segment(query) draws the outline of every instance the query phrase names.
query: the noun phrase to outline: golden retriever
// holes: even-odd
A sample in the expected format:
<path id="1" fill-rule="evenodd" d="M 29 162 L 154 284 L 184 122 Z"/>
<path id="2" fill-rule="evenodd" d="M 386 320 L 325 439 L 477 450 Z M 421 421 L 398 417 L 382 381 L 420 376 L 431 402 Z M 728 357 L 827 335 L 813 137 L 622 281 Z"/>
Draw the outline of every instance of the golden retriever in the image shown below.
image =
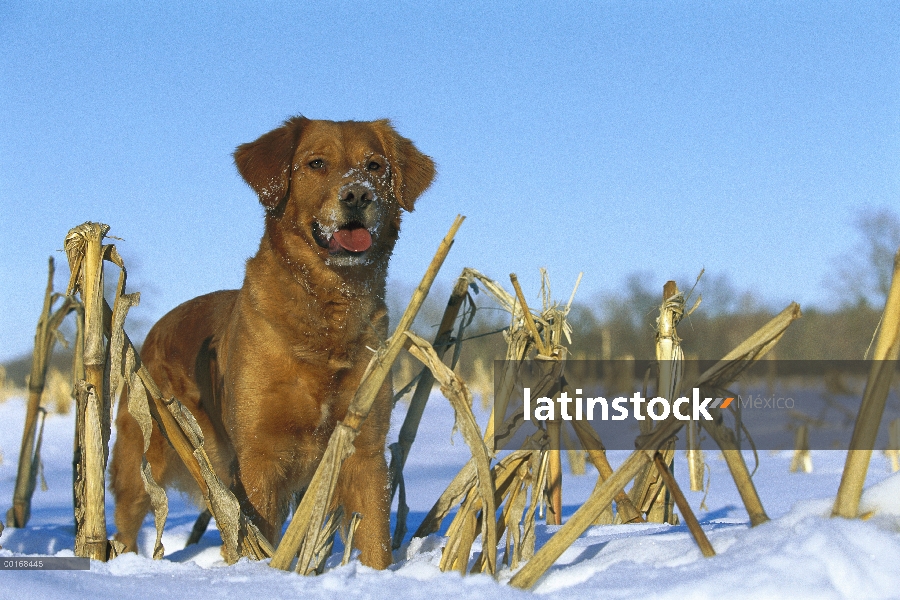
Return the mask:
<path id="1" fill-rule="evenodd" d="M 149 332 L 140 355 L 165 396 L 175 396 L 191 410 L 205 434 L 205 446 L 218 476 L 232 487 L 245 512 L 273 544 L 277 542 L 294 496 L 308 485 L 337 422 L 342 420 L 374 350 L 385 340 L 388 330 L 385 284 L 388 262 L 399 233 L 402 210 L 412 211 L 416 199 L 428 188 L 435 174 L 433 161 L 393 129 L 389 122 L 319 121 L 297 116 L 253 142 L 239 146 L 233 156 L 239 172 L 256 193 L 265 210 L 265 228 L 257 254 L 248 260 L 242 289 L 215 292 L 187 301 L 164 316 Z M 363 515 L 355 540 L 364 564 L 383 569 L 391 563 L 385 442 L 391 406 L 391 383 L 385 382 L 355 444 L 355 453 L 345 462 L 338 482 L 337 503 Z M 115 498 L 116 537 L 132 552 L 150 501 L 139 475 L 142 447 L 140 430 L 121 399 L 118 411 L 116 440 L 111 461 L 111 488 Z M 192 477 L 154 425 L 148 457 L 156 481 L 188 491 L 198 491 Z"/>

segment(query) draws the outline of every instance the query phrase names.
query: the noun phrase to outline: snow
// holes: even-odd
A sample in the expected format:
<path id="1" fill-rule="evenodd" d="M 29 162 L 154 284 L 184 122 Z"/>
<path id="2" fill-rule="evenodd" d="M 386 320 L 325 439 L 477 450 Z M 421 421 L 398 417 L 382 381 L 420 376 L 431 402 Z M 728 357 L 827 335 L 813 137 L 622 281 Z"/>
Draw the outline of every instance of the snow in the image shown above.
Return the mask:
<path id="1" fill-rule="evenodd" d="M 704 510 L 699 509 L 704 493 L 685 491 L 718 555 L 705 560 L 684 525 L 647 524 L 592 527 L 568 549 L 530 592 L 505 585 L 513 574 L 505 568 L 496 580 L 488 576 L 441 573 L 438 567 L 444 537 L 437 535 L 409 541 L 395 553 L 395 564 L 385 572 L 373 571 L 355 560 L 343 567 L 334 555 L 324 575 L 306 578 L 245 559 L 228 567 L 219 554 L 220 537 L 212 524 L 199 545 L 183 549 L 198 509 L 170 491 L 170 515 L 163 541 L 166 548 L 165 560 L 148 559 L 154 537 L 151 519 L 147 520 L 141 535 L 142 555 L 128 554 L 107 563 L 93 562 L 89 571 L 2 571 L 0 597 L 31 598 L 161 597 L 178 598 L 236 597 L 375 598 L 520 598 L 533 596 L 603 598 L 770 598 L 888 598 L 900 596 L 900 474 L 891 474 L 888 460 L 879 452 L 874 453 L 860 510 L 873 512 L 867 520 L 829 519 L 845 456 L 841 451 L 813 451 L 813 473 L 789 473 L 790 453 L 762 453 L 754 480 L 771 522 L 752 529 L 723 459 L 707 452 L 712 481 Z M 27 529 L 6 528 L 0 538 L 0 558 L 31 555 L 72 556 L 74 537 L 70 483 L 73 415 L 51 415 L 47 417 L 42 455 L 49 491 L 36 491 Z M 447 400 L 433 395 L 406 468 L 411 532 L 469 454 L 459 434 L 452 435 L 453 417 Z M 0 452 L 0 507 L 4 512 L 11 504 L 24 412 L 24 400 L 15 398 L 0 404 Z M 564 486 L 565 515 L 570 515 L 592 490 L 597 474 L 590 468 L 586 476 L 565 475 Z M 679 452 L 674 470 L 684 490 L 688 490 L 683 453 Z M 541 525 L 538 530 L 538 548 L 558 529 Z M 395 439 L 405 409 L 398 405 L 390 441 Z M 614 466 L 628 456 L 624 451 L 609 453 Z M 108 521 L 112 534 L 112 500 L 108 498 Z"/>

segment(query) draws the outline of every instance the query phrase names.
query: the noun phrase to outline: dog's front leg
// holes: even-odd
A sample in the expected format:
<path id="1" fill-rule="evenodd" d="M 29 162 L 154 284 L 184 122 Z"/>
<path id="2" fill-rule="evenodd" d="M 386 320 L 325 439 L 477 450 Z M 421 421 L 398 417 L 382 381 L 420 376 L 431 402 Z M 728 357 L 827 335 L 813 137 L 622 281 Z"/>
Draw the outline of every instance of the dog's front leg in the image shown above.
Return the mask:
<path id="1" fill-rule="evenodd" d="M 358 511 L 362 516 L 353 543 L 361 552 L 360 558 L 362 563 L 375 569 L 384 569 L 392 563 L 390 547 L 390 510 L 387 483 L 387 466 L 384 453 L 378 449 L 371 451 L 357 449 L 343 464 L 338 482 L 337 497 L 339 503 L 343 504 L 346 516 Z"/>
<path id="2" fill-rule="evenodd" d="M 282 477 L 278 476 L 278 470 L 271 467 L 262 465 L 258 453 L 251 456 L 245 456 L 243 461 L 238 456 L 238 467 L 234 493 L 241 501 L 241 509 L 252 521 L 264 536 L 273 546 L 277 546 L 281 536 L 281 529 L 289 507 L 290 495 L 286 493 L 287 487 Z"/>

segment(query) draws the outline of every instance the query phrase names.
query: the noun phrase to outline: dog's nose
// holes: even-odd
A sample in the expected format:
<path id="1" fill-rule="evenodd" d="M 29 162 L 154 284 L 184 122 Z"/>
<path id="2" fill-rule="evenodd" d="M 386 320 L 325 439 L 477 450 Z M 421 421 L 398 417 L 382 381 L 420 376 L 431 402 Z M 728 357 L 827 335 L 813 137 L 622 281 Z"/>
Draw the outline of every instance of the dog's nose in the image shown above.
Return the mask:
<path id="1" fill-rule="evenodd" d="M 368 187 L 358 184 L 354 184 L 344 187 L 341 194 L 341 202 L 350 208 L 362 208 L 368 205 L 373 200 L 373 193 Z"/>

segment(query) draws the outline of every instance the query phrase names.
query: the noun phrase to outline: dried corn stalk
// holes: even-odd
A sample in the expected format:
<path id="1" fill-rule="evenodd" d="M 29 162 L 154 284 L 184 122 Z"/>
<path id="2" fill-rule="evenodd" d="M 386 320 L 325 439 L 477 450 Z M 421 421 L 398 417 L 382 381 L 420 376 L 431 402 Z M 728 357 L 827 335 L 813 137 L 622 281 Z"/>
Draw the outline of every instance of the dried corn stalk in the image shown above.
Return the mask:
<path id="1" fill-rule="evenodd" d="M 241 511 L 237 500 L 218 478 L 204 449 L 202 431 L 191 413 L 176 399 L 165 399 L 140 359 L 123 327 L 128 310 L 138 302 L 139 294 L 125 294 L 126 274 L 124 263 L 113 245 L 99 245 L 109 228 L 104 224 L 86 223 L 68 232 L 66 249 L 72 275 L 68 292 L 81 291 L 85 306 L 85 342 L 84 361 L 86 379 L 99 403 L 100 441 L 98 458 L 96 444 L 90 455 L 83 449 L 76 452 L 82 472 L 89 475 L 97 470 L 87 466 L 102 457 L 104 469 L 108 450 L 111 399 L 124 381 L 129 390 L 128 409 L 140 425 L 144 439 L 144 450 L 148 449 L 153 419 L 191 473 L 201 490 L 222 534 L 224 558 L 230 563 L 243 556 L 261 559 L 272 555 L 271 545 Z M 154 558 L 162 558 L 161 532 L 167 515 L 167 502 L 164 491 L 152 478 L 150 466 L 144 456 L 140 474 L 150 497 L 157 530 Z M 120 268 L 114 308 L 110 308 L 102 294 L 102 261 L 109 261 Z M 84 419 L 84 427 L 91 428 L 90 419 Z M 96 531 L 90 540 L 96 543 Z M 108 552 L 115 553 L 114 543 Z M 108 381 L 101 376 L 108 372 Z M 94 384 L 100 373 L 99 385 Z"/>
<path id="2" fill-rule="evenodd" d="M 701 432 L 699 424 L 694 421 L 689 421 L 685 426 L 686 454 L 687 465 L 691 491 L 702 491 L 704 487 L 703 479 L 706 468 L 704 454 L 701 448 Z M 684 380 L 689 381 L 697 381 L 699 374 L 699 355 L 693 354 L 686 357 L 685 365 Z"/>
<path id="3" fill-rule="evenodd" d="M 443 519 L 458 502 L 471 495 L 476 485 L 476 479 L 474 457 L 464 465 L 441 495 L 412 537 L 425 537 L 438 530 Z M 558 390 L 559 378 L 559 372 L 554 369 L 548 369 L 549 375 L 541 379 L 534 387 L 535 396 L 549 395 Z M 481 505 L 471 504 L 475 512 L 470 515 L 463 511 L 458 511 L 454 521 L 463 520 L 469 517 L 476 518 Z M 525 448 L 532 443 L 532 449 L 523 450 L 533 455 L 541 445 L 536 440 L 531 442 L 527 442 Z M 494 420 L 493 415 L 488 422 L 487 432 L 483 438 L 486 444 L 490 442 L 488 437 L 492 429 L 491 424 Z M 544 493 L 543 479 L 541 486 L 533 492 L 533 496 L 541 499 Z M 510 436 L 522 421 L 517 421 L 512 425 L 506 425 Z M 495 484 L 500 490 L 500 482 Z M 507 526 L 501 523 L 501 527 Z"/>
<path id="4" fill-rule="evenodd" d="M 683 515 L 690 531 L 704 556 L 711 557 L 716 554 L 705 533 L 702 529 L 693 512 L 668 468 L 668 462 L 658 451 L 654 458 L 655 465 L 666 487 L 670 492 Z"/>
<path id="5" fill-rule="evenodd" d="M 360 513 L 354 512 L 342 531 L 344 542 L 344 550 L 342 558 L 341 565 L 345 565 L 349 563 L 351 556 L 354 537 L 360 521 L 361 517 Z"/>
<path id="6" fill-rule="evenodd" d="M 93 386 L 82 379 L 76 388 L 77 410 L 84 415 L 83 426 L 76 434 L 83 458 L 76 475 L 75 496 L 78 501 L 75 506 L 76 533 L 75 538 L 75 555 L 104 561 L 109 558 L 110 548 L 106 535 L 105 503 L 104 496 L 104 475 L 105 467 L 100 409 L 101 403 Z"/>
<path id="7" fill-rule="evenodd" d="M 405 484 L 403 478 L 403 470 L 429 397 L 434 384 L 435 378 L 430 369 L 424 366 L 395 444 L 390 444 L 391 458 L 389 469 L 391 485 L 391 502 L 398 488 L 400 492 L 396 522 L 392 543 L 394 549 L 399 548 L 407 531 L 406 520 L 408 513 L 405 497 Z M 449 350 L 454 325 L 460 310 L 468 295 L 468 289 L 472 281 L 472 276 L 468 269 L 464 269 L 453 289 L 438 330 L 433 346 L 439 359 Z M 462 342 L 457 335 L 456 346 Z"/>
<path id="8" fill-rule="evenodd" d="M 209 509 L 215 519 L 223 540 L 223 554 L 226 561 L 230 564 L 244 556 L 259 560 L 272 556 L 274 549 L 248 517 L 242 513 L 237 499 L 215 474 L 210 460 L 205 451 L 202 430 L 189 410 L 175 398 L 165 399 L 144 365 L 140 363 L 126 334 L 125 343 L 135 357 L 135 371 L 130 376 L 133 383 L 130 389 L 144 390 L 148 398 L 147 407 L 151 416 L 184 463 L 197 483 Z M 149 464 L 142 467 L 142 476 L 147 487 L 150 476 Z M 157 521 L 158 529 L 160 521 L 158 516 Z M 139 379 L 141 385 L 136 385 Z"/>
<path id="9" fill-rule="evenodd" d="M 598 471 L 600 481 L 604 481 L 612 475 L 613 470 L 609 462 L 601 439 L 591 426 L 584 421 L 574 420 L 572 424 L 581 445 L 585 448 L 589 459 Z M 624 490 L 618 490 L 615 499 L 618 513 L 615 522 L 612 516 L 611 507 L 606 508 L 597 518 L 595 524 L 606 524 L 614 522 L 627 523 L 644 521 L 641 512 L 637 510 L 629 497 Z M 569 395 L 573 395 L 570 387 L 566 385 L 564 389 Z"/>
<path id="10" fill-rule="evenodd" d="M 534 551 L 534 530 L 536 509 L 541 500 L 545 486 L 546 473 L 549 454 L 546 448 L 539 451 L 532 450 L 541 442 L 537 439 L 532 439 L 523 446 L 528 449 L 515 451 L 497 463 L 492 470 L 496 487 L 496 504 L 503 507 L 501 516 L 497 523 L 498 529 L 497 534 L 498 540 L 506 531 L 507 535 L 505 547 L 504 563 L 516 569 L 521 561 L 528 560 Z M 483 552 L 476 558 L 472 573 L 479 573 L 483 571 L 485 561 Z M 531 490 L 531 500 L 528 512 L 524 512 L 529 490 Z"/>
<path id="11" fill-rule="evenodd" d="M 513 563 L 521 562 L 530 560 L 534 554 L 535 542 L 535 515 L 543 499 L 543 494 L 546 487 L 547 468 L 549 456 L 547 452 L 532 452 L 530 470 L 534 481 L 531 490 L 531 498 L 529 507 L 522 522 L 521 540 L 513 557 Z M 515 525 L 518 529 L 518 523 L 512 521 L 508 523 Z"/>
<path id="12" fill-rule="evenodd" d="M 495 442 L 510 437 L 522 423 L 522 414 L 518 412 L 505 422 L 495 435 L 494 427 L 505 412 L 516 383 L 518 370 L 527 353 L 534 347 L 545 367 L 540 379 L 533 387 L 537 395 L 556 395 L 560 390 L 563 349 L 560 341 L 570 333 L 565 317 L 572 303 L 563 308 L 549 302 L 549 286 L 544 273 L 544 310 L 541 315 L 532 315 L 518 290 L 516 298 L 476 271 L 467 270 L 512 316 L 512 324 L 505 334 L 508 343 L 505 370 L 500 374 L 493 410 L 483 438 L 486 444 L 503 446 Z M 538 451 L 539 444 L 514 452 L 491 469 L 492 484 L 495 489 L 494 506 L 503 506 L 496 528 L 496 536 L 483 536 L 483 551 L 475 560 L 472 572 L 493 571 L 489 560 L 497 548 L 494 543 L 504 532 L 508 533 L 506 560 L 516 565 L 532 555 L 534 543 L 534 518 L 546 492 L 551 450 Z M 494 520 L 494 509 L 486 503 L 477 488 L 479 483 L 473 458 L 461 470 L 435 504 L 414 536 L 422 537 L 436 531 L 451 507 L 461 500 L 461 505 L 447 533 L 448 538 L 441 560 L 441 569 L 465 571 L 472 546 L 479 532 L 484 530 L 485 522 Z M 529 488 L 531 492 L 530 511 L 524 512 Z"/>
<path id="13" fill-rule="evenodd" d="M 801 470 L 806 473 L 812 472 L 812 460 L 809 445 L 809 428 L 807 424 L 800 424 L 796 432 L 795 437 L 794 451 L 790 468 L 791 473 Z"/>
<path id="14" fill-rule="evenodd" d="M 452 370 L 442 363 L 432 347 L 423 339 L 407 331 L 406 335 L 413 343 L 409 350 L 411 354 L 424 363 L 430 370 L 439 383 L 443 394 L 450 400 L 456 414 L 456 424 L 471 451 L 475 465 L 478 495 L 482 509 L 482 524 L 481 531 L 484 542 L 485 569 L 492 575 L 496 572 L 497 527 L 496 522 L 495 488 L 490 468 L 490 455 L 471 409 L 472 398 L 468 389 Z M 441 569 L 446 570 L 457 568 L 464 572 L 467 568 L 468 556 L 468 548 L 464 557 L 452 557 L 452 552 L 445 551 Z"/>
<path id="15" fill-rule="evenodd" d="M 838 492 L 833 509 L 832 515 L 856 519 L 863 486 L 883 413 L 885 404 L 900 351 L 900 248 L 894 258 L 892 281 L 886 302 L 871 367 L 855 424 Z"/>
<path id="16" fill-rule="evenodd" d="M 731 351 L 722 359 L 702 374 L 692 387 L 697 387 L 703 390 L 723 390 L 742 373 L 775 346 L 791 323 L 802 316 L 799 304 L 792 303 L 784 310 Z M 750 518 L 751 526 L 756 526 L 769 520 L 762 506 L 746 465 L 740 452 L 734 432 L 719 420 L 711 421 L 701 420 L 701 425 L 710 435 L 720 448 Z"/>
<path id="17" fill-rule="evenodd" d="M 418 528 L 414 533 L 412 537 L 426 537 L 439 529 L 443 520 L 456 504 L 460 502 L 463 498 L 475 484 L 476 474 L 474 460 L 470 459 L 462 469 L 458 472 L 427 514 Z"/>
<path id="18" fill-rule="evenodd" d="M 75 555 L 106 561 L 117 549 L 109 543 L 106 536 L 105 497 L 105 474 L 109 449 L 111 403 L 109 386 L 105 380 L 107 354 L 104 335 L 103 260 L 104 247 L 102 241 L 109 229 L 107 225 L 96 223 L 85 223 L 67 233 L 64 245 L 71 272 L 67 296 L 79 291 L 84 309 L 84 328 L 83 359 L 85 378 L 76 384 L 76 455 L 78 459 L 75 469 Z"/>
<path id="19" fill-rule="evenodd" d="M 889 443 L 888 448 L 885 452 L 891 462 L 892 472 L 900 471 L 900 419 L 894 419 L 889 426 Z"/>
<path id="20" fill-rule="evenodd" d="M 600 480 L 588 499 L 516 575 L 510 581 L 510 585 L 524 589 L 531 588 L 564 551 L 592 524 L 598 514 L 613 501 L 615 495 L 655 457 L 657 450 L 670 440 L 684 424 L 671 414 L 668 419 L 661 421 L 651 433 L 638 439 L 639 448 L 604 481 Z M 731 381 L 730 377 L 736 377 L 777 343 L 790 323 L 800 316 L 799 305 L 793 303 L 703 374 L 695 385 L 723 388 Z M 704 425 L 722 449 L 753 526 L 768 520 L 736 445 L 732 431 L 719 422 L 702 421 Z"/>
<path id="21" fill-rule="evenodd" d="M 547 424 L 547 434 L 549 439 L 550 449 L 547 477 L 547 488 L 549 498 L 547 516 L 547 524 L 561 525 L 562 496 L 561 442 L 561 421 L 554 419 Z M 560 360 L 562 356 L 561 347 L 544 340 L 538 330 L 515 274 L 510 274 L 510 280 L 515 290 L 517 299 L 521 307 L 526 329 L 531 335 L 534 344 L 537 349 L 537 359 L 552 360 Z M 545 327 L 544 331 L 549 333 L 548 338 L 553 337 L 554 331 Z M 542 282 L 546 282 L 546 272 L 542 270 Z M 548 303 L 545 295 L 545 309 Z M 547 284 L 543 289 L 549 289 Z"/>
<path id="22" fill-rule="evenodd" d="M 13 505 L 7 513 L 7 525 L 14 527 L 25 527 L 30 517 L 31 502 L 36 483 L 40 451 L 40 436 L 36 440 L 38 416 L 41 410 L 40 405 L 45 385 L 48 364 L 56 341 L 63 339 L 58 329 L 62 321 L 70 312 L 75 312 L 80 308 L 80 304 L 72 298 L 66 297 L 59 308 L 53 311 L 53 305 L 61 295 L 53 293 L 54 260 L 51 256 L 48 267 L 48 278 L 41 315 L 36 330 L 31 369 L 28 381 L 28 396 L 25 422 L 20 450 L 16 482 L 13 497 Z"/>
<path id="23" fill-rule="evenodd" d="M 568 460 L 570 472 L 574 475 L 584 475 L 586 472 L 586 452 L 577 447 L 571 436 L 566 429 L 561 429 L 561 440 L 562 444 L 565 449 Z"/>
<path id="24" fill-rule="evenodd" d="M 110 416 L 111 412 L 110 397 L 115 391 L 110 391 L 104 377 L 107 357 L 104 333 L 109 331 L 107 316 L 104 312 L 105 301 L 103 296 L 104 284 L 103 269 L 104 255 L 112 246 L 101 244 L 109 229 L 109 225 L 87 222 L 69 231 L 63 244 L 68 258 L 71 275 L 67 290 L 67 297 L 79 292 L 84 310 L 83 362 L 86 380 L 94 389 L 95 394 L 101 403 L 100 415 L 103 440 L 104 466 L 108 455 L 108 443 L 110 432 Z"/>
<path id="25" fill-rule="evenodd" d="M 673 510 L 673 501 L 658 470 L 652 464 L 648 464 L 637 476 L 632 489 L 629 493 L 629 498 L 638 511 L 646 515 L 646 522 L 678 524 L 678 519 Z M 670 440 L 664 447 L 660 448 L 657 454 L 661 455 L 667 466 L 671 465 L 675 452 L 675 445 L 674 440 Z"/>
<path id="26" fill-rule="evenodd" d="M 331 554 L 334 544 L 334 538 L 342 521 L 344 512 L 342 506 L 338 506 L 333 512 L 328 515 L 326 522 L 319 535 L 313 555 L 314 570 L 315 574 L 322 574 L 325 568 L 327 559 Z M 303 576 L 310 573 L 302 572 Z"/>
<path id="27" fill-rule="evenodd" d="M 676 327 L 685 313 L 685 297 L 683 292 L 679 292 L 674 281 L 669 281 L 664 285 L 663 300 L 657 322 L 656 358 L 658 367 L 657 395 L 670 400 L 678 397 L 683 375 L 684 357 Z M 672 500 L 665 487 L 661 473 L 649 463 L 639 474 L 632 489 L 629 493 L 629 498 L 639 511 L 645 513 L 649 522 L 666 522 L 677 525 L 677 518 L 674 514 Z M 662 452 L 666 465 L 671 465 L 674 455 L 674 443 L 670 443 Z"/>
<path id="28" fill-rule="evenodd" d="M 688 467 L 690 486 L 691 491 L 703 491 L 703 478 L 705 463 L 703 452 L 701 448 L 700 431 L 699 425 L 693 421 L 689 421 L 685 427 L 686 437 L 686 458 Z"/>

